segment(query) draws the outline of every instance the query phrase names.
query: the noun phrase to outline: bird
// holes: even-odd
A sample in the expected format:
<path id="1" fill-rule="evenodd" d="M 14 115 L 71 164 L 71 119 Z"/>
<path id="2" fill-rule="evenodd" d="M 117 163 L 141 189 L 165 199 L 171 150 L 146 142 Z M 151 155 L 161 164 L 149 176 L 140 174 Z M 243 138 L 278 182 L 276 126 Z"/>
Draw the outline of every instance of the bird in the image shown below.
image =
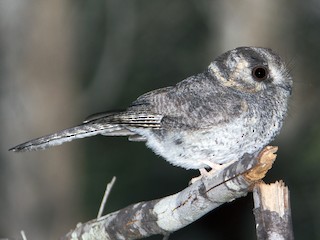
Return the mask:
<path id="1" fill-rule="evenodd" d="M 216 170 L 222 169 L 234 162 L 238 161 L 246 154 L 253 154 L 259 152 L 272 141 L 279 134 L 288 111 L 288 103 L 292 90 L 293 80 L 285 63 L 278 54 L 269 48 L 255 47 L 238 47 L 222 54 L 212 61 L 204 71 L 182 80 L 175 85 L 154 90 L 146 93 L 137 98 L 125 111 L 112 111 L 92 115 L 79 125 L 48 135 L 28 141 L 9 149 L 9 151 L 18 152 L 40 150 L 77 139 L 101 134 L 105 136 L 127 136 L 130 141 L 144 142 L 152 150 L 173 165 L 188 169 L 198 169 L 203 176 L 207 169 Z"/>

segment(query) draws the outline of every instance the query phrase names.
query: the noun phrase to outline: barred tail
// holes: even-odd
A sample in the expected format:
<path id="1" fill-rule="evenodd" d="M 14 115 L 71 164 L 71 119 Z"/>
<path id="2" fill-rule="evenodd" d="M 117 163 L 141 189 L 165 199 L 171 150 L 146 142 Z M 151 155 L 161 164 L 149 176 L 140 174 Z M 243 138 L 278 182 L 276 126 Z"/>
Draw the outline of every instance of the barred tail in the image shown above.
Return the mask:
<path id="1" fill-rule="evenodd" d="M 9 151 L 17 152 L 34 151 L 45 149 L 54 146 L 60 145 L 66 142 L 69 142 L 76 139 L 88 137 L 93 136 L 100 134 L 107 135 L 120 136 L 127 135 L 131 135 L 129 131 L 123 129 L 118 125 L 112 124 L 108 124 L 86 123 L 72 128 L 66 129 L 56 133 L 31 140 L 21 144 L 9 149 Z"/>

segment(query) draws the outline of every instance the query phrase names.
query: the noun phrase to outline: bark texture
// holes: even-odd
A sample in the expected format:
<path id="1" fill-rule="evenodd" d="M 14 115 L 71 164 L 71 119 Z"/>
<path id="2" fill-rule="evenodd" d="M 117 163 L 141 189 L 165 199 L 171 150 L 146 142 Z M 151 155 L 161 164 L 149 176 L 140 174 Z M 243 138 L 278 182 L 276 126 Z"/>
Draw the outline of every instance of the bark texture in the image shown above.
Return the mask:
<path id="1" fill-rule="evenodd" d="M 134 204 L 115 212 L 106 215 L 98 219 L 95 219 L 83 224 L 79 223 L 76 228 L 63 237 L 62 240 L 91 239 L 103 240 L 120 239 L 138 239 L 158 234 L 167 235 L 190 224 L 217 207 L 224 203 L 233 201 L 235 199 L 246 195 L 252 188 L 255 183 L 265 176 L 266 172 L 271 168 L 272 164 L 276 157 L 275 153 L 278 147 L 266 147 L 258 157 L 247 155 L 240 161 L 234 163 L 220 172 L 215 174 L 211 174 L 196 181 L 191 185 L 176 194 L 159 199 Z"/>
<path id="2" fill-rule="evenodd" d="M 262 182 L 256 185 L 253 192 L 255 209 L 254 208 L 254 212 L 256 223 L 257 240 L 290 240 L 294 239 L 292 226 L 289 193 L 289 191 L 282 181 L 271 184 L 266 184 Z"/>

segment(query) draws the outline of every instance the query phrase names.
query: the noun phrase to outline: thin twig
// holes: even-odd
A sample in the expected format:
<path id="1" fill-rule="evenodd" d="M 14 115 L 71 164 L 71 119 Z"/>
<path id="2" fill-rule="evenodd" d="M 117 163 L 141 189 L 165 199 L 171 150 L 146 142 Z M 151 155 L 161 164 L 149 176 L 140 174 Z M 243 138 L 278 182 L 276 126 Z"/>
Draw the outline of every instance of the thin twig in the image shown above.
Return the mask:
<path id="1" fill-rule="evenodd" d="M 27 240 L 27 238 L 24 231 L 22 229 L 21 232 L 20 232 L 23 240 Z"/>
<path id="2" fill-rule="evenodd" d="M 108 183 L 102 200 L 99 210 L 97 217 L 97 219 L 101 218 L 102 215 L 104 210 L 107 199 L 114 184 L 116 180 L 116 177 L 114 176 L 111 181 L 112 182 Z"/>

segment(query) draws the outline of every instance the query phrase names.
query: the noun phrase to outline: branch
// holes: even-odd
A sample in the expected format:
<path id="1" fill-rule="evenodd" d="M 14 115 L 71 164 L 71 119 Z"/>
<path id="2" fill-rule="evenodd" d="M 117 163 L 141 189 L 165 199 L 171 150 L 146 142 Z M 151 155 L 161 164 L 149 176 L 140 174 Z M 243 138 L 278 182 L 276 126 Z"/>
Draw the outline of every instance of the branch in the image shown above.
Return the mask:
<path id="1" fill-rule="evenodd" d="M 262 182 L 258 184 L 254 187 L 253 193 L 254 201 L 254 212 L 256 223 L 257 240 L 271 240 L 284 239 L 293 240 L 293 234 L 291 218 L 291 213 L 289 195 L 289 191 L 282 181 L 268 185 Z"/>
<path id="2" fill-rule="evenodd" d="M 212 174 L 202 178 L 178 193 L 160 199 L 136 203 L 120 210 L 106 215 L 98 219 L 94 219 L 84 224 L 79 223 L 76 228 L 63 237 L 62 240 L 73 240 L 82 239 L 91 240 L 138 239 L 158 234 L 166 236 L 175 231 L 182 228 L 195 221 L 207 213 L 216 208 L 224 203 L 233 201 L 237 198 L 244 196 L 250 191 L 255 183 L 264 177 L 266 173 L 271 167 L 276 156 L 277 147 L 266 147 L 257 158 L 252 155 L 246 154 L 241 161 L 237 161 L 220 172 L 213 175 Z"/>
<path id="3" fill-rule="evenodd" d="M 24 231 L 23 230 L 19 233 L 21 233 L 22 240 L 27 240 L 27 238 Z"/>
<path id="4" fill-rule="evenodd" d="M 100 207 L 98 212 L 97 219 L 100 219 L 104 210 L 105 205 L 110 193 L 113 186 L 116 180 L 116 177 L 114 176 L 111 181 L 112 182 L 108 183 L 102 200 Z"/>

